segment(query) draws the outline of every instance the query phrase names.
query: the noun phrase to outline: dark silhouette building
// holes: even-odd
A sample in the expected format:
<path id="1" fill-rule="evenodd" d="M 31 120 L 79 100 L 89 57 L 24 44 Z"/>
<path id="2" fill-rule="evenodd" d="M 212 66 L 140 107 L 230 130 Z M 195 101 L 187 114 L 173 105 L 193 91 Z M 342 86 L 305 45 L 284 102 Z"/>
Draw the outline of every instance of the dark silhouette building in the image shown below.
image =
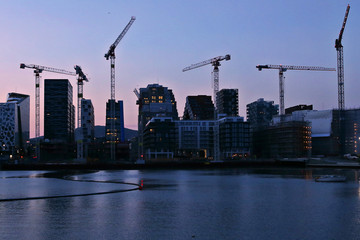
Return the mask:
<path id="1" fill-rule="evenodd" d="M 119 100 L 117 103 L 115 100 L 110 100 L 110 98 L 106 104 L 106 119 L 105 134 L 106 140 L 107 142 L 111 142 L 112 138 L 111 139 L 112 134 L 116 143 L 123 142 L 125 141 L 124 124 L 123 102 L 123 101 Z M 115 103 L 113 103 L 115 107 L 115 119 L 114 132 L 112 132 L 111 127 L 111 101 L 115 102 Z"/>
<path id="2" fill-rule="evenodd" d="M 140 93 L 136 92 L 138 96 L 138 99 L 136 103 L 139 107 L 138 122 L 139 152 L 139 158 L 143 158 L 144 154 L 143 143 L 143 132 L 147 123 L 154 117 L 158 116 L 169 117 L 174 120 L 178 120 L 178 116 L 177 107 L 174 95 L 171 89 L 168 88 L 158 84 L 150 84 L 145 88 L 140 88 Z"/>
<path id="3" fill-rule="evenodd" d="M 143 142 L 144 146 L 144 156 L 146 160 L 160 161 L 165 160 L 171 159 L 174 157 L 174 153 L 176 149 L 176 132 L 175 123 L 171 117 L 154 117 L 149 121 L 145 127 L 144 132 Z"/>
<path id="4" fill-rule="evenodd" d="M 274 115 L 277 115 L 279 110 L 279 106 L 278 105 L 274 105 L 274 101 L 266 101 L 265 102 L 263 98 L 261 98 L 256 101 L 249 104 L 247 104 L 247 121 L 250 122 L 250 128 L 253 129 L 257 129 L 267 127 L 270 123 Z"/>
<path id="5" fill-rule="evenodd" d="M 201 95 L 197 95 L 199 96 L 188 96 L 186 99 L 185 107 L 184 111 L 183 120 L 210 120 L 214 119 L 214 105 L 211 99 L 211 96 Z"/>
<path id="6" fill-rule="evenodd" d="M 223 89 L 218 92 L 217 91 L 216 100 L 216 109 L 218 114 L 226 114 L 226 116 L 238 116 L 239 112 L 238 105 L 238 89 Z"/>
<path id="7" fill-rule="evenodd" d="M 290 114 L 294 112 L 294 111 L 309 110 L 313 110 L 313 105 L 295 105 L 297 106 L 290 107 L 285 109 L 285 114 Z"/>
<path id="8" fill-rule="evenodd" d="M 178 115 L 175 98 L 172 90 L 162 86 L 158 84 L 150 84 L 145 88 L 140 88 L 139 98 L 136 104 L 139 105 L 139 110 L 138 121 L 139 131 L 143 131 L 142 130 L 151 118 L 160 115 L 173 118 L 174 120 L 178 120 Z"/>
<path id="9" fill-rule="evenodd" d="M 273 158 L 277 159 L 286 158 L 295 158 L 308 157 L 310 153 L 311 149 L 311 127 L 309 122 L 301 121 L 288 121 L 284 122 L 280 122 L 257 131 L 253 132 L 253 139 L 252 154 L 257 157 L 264 158 Z"/>
<path id="10" fill-rule="evenodd" d="M 216 120 L 174 120 L 169 117 L 153 117 L 147 124 L 144 130 L 144 160 L 148 162 L 173 161 L 209 161 L 214 160 L 214 148 L 215 126 L 219 124 L 220 154 L 220 160 L 234 160 L 244 158 L 249 155 L 250 138 L 249 137 L 249 124 L 243 121 L 243 117 L 227 117 Z"/>
<path id="11" fill-rule="evenodd" d="M 219 139 L 220 155 L 221 159 L 228 159 L 226 160 L 235 159 L 240 159 L 248 157 L 250 153 L 250 132 L 249 123 L 244 121 L 243 117 L 226 117 L 218 120 L 219 124 Z"/>
<path id="12" fill-rule="evenodd" d="M 75 116 L 75 108 L 73 104 L 73 88 L 68 79 L 45 79 L 44 102 L 44 138 L 49 140 L 53 142 L 57 142 L 72 143 L 74 140 Z"/>

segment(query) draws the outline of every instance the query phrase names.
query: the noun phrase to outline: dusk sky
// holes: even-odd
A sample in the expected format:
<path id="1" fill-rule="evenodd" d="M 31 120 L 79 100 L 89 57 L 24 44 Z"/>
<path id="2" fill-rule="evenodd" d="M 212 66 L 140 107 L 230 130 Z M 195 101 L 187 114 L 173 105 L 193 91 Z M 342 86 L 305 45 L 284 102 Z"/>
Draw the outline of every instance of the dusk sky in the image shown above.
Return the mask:
<path id="1" fill-rule="evenodd" d="M 19 63 L 34 64 L 74 71 L 73 65 L 80 65 L 91 81 L 84 84 L 84 97 L 92 100 L 95 110 L 95 125 L 105 125 L 105 105 L 110 96 L 110 62 L 105 59 L 104 55 L 132 17 L 136 15 L 136 20 L 116 49 L 116 99 L 124 100 L 125 128 L 137 129 L 138 107 L 133 89 L 145 87 L 152 83 L 158 83 L 173 90 L 177 104 L 179 115 L 183 114 L 186 96 L 193 95 L 212 95 L 211 73 L 213 67 L 209 65 L 182 73 L 184 67 L 218 56 L 231 55 L 231 61 L 223 61 L 220 70 L 220 88 L 239 88 L 239 108 L 241 116 L 246 116 L 246 105 L 261 98 L 279 103 L 279 83 L 277 70 L 264 70 L 260 72 L 255 67 L 259 64 L 276 64 L 310 66 L 337 67 L 336 54 L 334 43 L 339 33 L 348 3 L 351 7 L 343 38 L 345 79 L 345 108 L 359 108 L 360 73 L 358 68 L 360 53 L 360 1 L 326 0 L 304 0 L 300 1 L 278 0 L 231 0 L 217 1 L 213 0 L 95 1 L 82 0 L 74 1 L 32 1 L 18 0 L 12 1 L 0 0 L 0 27 L 2 31 L 0 38 L 0 102 L 5 102 L 8 92 L 16 92 L 31 95 L 31 131 L 30 136 L 34 137 L 34 104 L 35 91 L 33 70 L 19 68 Z M 285 107 L 301 104 L 313 104 L 316 110 L 338 108 L 337 72 L 289 71 L 285 73 Z M 44 78 L 68 78 L 73 86 L 75 107 L 77 90 L 75 77 L 43 72 L 41 84 L 41 135 L 43 134 Z"/>

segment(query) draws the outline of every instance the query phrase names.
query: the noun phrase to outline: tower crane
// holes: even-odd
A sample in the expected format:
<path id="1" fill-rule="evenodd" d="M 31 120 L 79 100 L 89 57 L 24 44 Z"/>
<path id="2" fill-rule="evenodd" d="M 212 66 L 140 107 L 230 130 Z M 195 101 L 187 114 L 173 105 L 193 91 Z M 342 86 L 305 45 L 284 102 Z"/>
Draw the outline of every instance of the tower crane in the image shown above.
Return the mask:
<path id="1" fill-rule="evenodd" d="M 80 131 L 80 138 L 77 143 L 77 158 L 78 160 L 82 160 L 84 157 L 84 149 L 83 136 L 83 132 L 80 130 L 82 126 L 81 125 L 81 106 L 82 106 L 81 102 L 83 98 L 83 83 L 84 81 L 88 82 L 89 81 L 87 77 L 83 72 L 80 66 L 76 65 L 75 64 L 74 68 L 76 72 L 75 72 L 77 76 L 78 96 L 77 117 L 78 117 L 77 122 L 77 126 Z"/>
<path id="2" fill-rule="evenodd" d="M 140 99 L 141 96 L 137 89 L 135 88 L 133 91 L 137 98 Z"/>
<path id="3" fill-rule="evenodd" d="M 285 78 L 283 74 L 288 70 L 302 70 L 321 71 L 335 71 L 335 68 L 318 67 L 310 66 L 298 66 L 280 65 L 257 65 L 256 68 L 260 71 L 263 69 L 278 69 L 279 71 L 279 87 L 280 103 L 279 101 L 280 106 L 280 110 L 279 114 L 282 115 L 286 114 L 285 113 L 284 106 L 284 78 Z"/>
<path id="4" fill-rule="evenodd" d="M 35 137 L 37 142 L 36 151 L 36 156 L 39 161 L 40 157 L 40 148 L 39 144 L 40 130 L 40 74 L 44 71 L 62 74 L 74 76 L 78 75 L 78 127 L 82 125 L 80 124 L 81 108 L 81 99 L 83 95 L 83 81 L 88 81 L 87 77 L 82 71 L 81 67 L 77 65 L 74 67 L 77 72 L 73 72 L 65 70 L 37 65 L 31 64 L 27 64 L 21 63 L 20 66 L 21 69 L 29 68 L 34 69 L 35 79 Z"/>
<path id="5" fill-rule="evenodd" d="M 119 43 L 125 35 L 135 20 L 136 18 L 132 16 L 129 22 L 121 33 L 115 41 L 110 47 L 108 51 L 104 56 L 108 61 L 110 57 L 111 78 L 111 102 L 110 100 L 111 129 L 110 133 L 111 135 L 111 160 L 115 162 L 115 140 L 114 138 L 116 133 L 115 132 L 115 49 Z"/>
<path id="6" fill-rule="evenodd" d="M 219 68 L 217 67 L 221 66 L 220 61 L 226 60 L 227 61 L 231 59 L 231 56 L 228 54 L 224 56 L 220 56 L 204 61 L 194 64 L 191 65 L 187 67 L 182 70 L 183 72 L 194 69 L 200 67 L 210 64 L 214 67 L 212 74 L 213 78 L 213 91 L 214 105 L 216 109 L 216 95 L 219 90 Z"/>
<path id="7" fill-rule="evenodd" d="M 344 70 L 343 51 L 342 38 L 345 27 L 347 20 L 350 8 L 348 4 L 346 11 L 342 27 L 340 31 L 338 39 L 335 40 L 335 46 L 337 53 L 337 64 L 338 84 L 338 106 L 339 110 L 344 110 L 345 108 L 344 86 Z"/>
<path id="8" fill-rule="evenodd" d="M 138 157 L 139 161 L 141 159 L 142 161 L 143 151 L 143 125 L 142 125 L 139 120 L 138 129 L 139 133 L 138 138 L 139 136 L 138 153 Z M 137 98 L 137 102 L 135 103 L 139 104 L 139 111 L 140 111 L 142 104 L 141 96 L 139 92 L 135 87 L 133 91 Z"/>
<path id="9" fill-rule="evenodd" d="M 21 63 L 20 66 L 21 69 L 29 68 L 34 69 L 35 79 L 35 128 L 36 148 L 36 156 L 39 161 L 40 159 L 40 143 L 39 139 L 40 135 L 40 74 L 44 71 L 52 72 L 57 73 L 76 76 L 76 74 L 72 72 L 60 69 L 31 64 L 26 65 L 28 64 Z"/>
<path id="10" fill-rule="evenodd" d="M 218 91 L 219 91 L 219 68 L 217 67 L 221 66 L 220 61 L 226 60 L 227 61 L 231 59 L 231 56 L 228 54 L 224 56 L 220 56 L 191 65 L 187 67 L 182 70 L 184 72 L 190 70 L 210 64 L 214 67 L 212 74 L 213 80 L 213 97 L 215 109 L 214 116 L 214 120 L 218 119 L 217 118 L 216 96 Z M 220 151 L 219 148 L 219 126 L 217 121 L 215 121 L 214 132 L 214 160 L 219 160 Z"/>

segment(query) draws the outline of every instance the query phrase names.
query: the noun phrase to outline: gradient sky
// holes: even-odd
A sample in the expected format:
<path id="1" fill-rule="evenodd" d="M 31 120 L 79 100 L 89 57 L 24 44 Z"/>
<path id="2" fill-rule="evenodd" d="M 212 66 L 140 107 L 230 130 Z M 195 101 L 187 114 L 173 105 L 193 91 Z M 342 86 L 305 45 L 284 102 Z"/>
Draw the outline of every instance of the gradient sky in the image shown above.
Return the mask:
<path id="1" fill-rule="evenodd" d="M 84 84 L 84 97 L 92 99 L 95 110 L 95 125 L 105 125 L 105 103 L 110 97 L 110 62 L 105 60 L 104 55 L 133 15 L 137 19 L 116 49 L 116 99 L 124 100 L 125 127 L 137 129 L 137 114 L 138 108 L 133 89 L 144 87 L 152 83 L 158 83 L 173 90 L 178 106 L 179 115 L 183 114 L 186 96 L 203 94 L 212 96 L 211 77 L 212 66 L 209 65 L 183 73 L 183 68 L 195 63 L 225 54 L 231 54 L 232 60 L 222 63 L 220 70 L 220 88 L 238 88 L 240 116 L 246 116 L 246 104 L 261 98 L 279 103 L 278 70 L 264 70 L 260 73 L 255 67 L 259 64 L 276 64 L 336 67 L 336 51 L 333 45 L 339 33 L 348 3 L 351 7 L 343 38 L 345 70 L 345 103 L 347 108 L 360 108 L 359 95 L 360 83 L 359 79 L 360 35 L 360 1 L 326 0 L 303 0 L 299 1 L 279 0 L 196 0 L 152 0 L 144 1 L 124 0 L 120 1 L 70 0 L 53 1 L 37 0 L 30 1 L 22 0 L 0 0 L 0 83 L 0 102 L 5 102 L 7 94 L 12 91 L 31 95 L 31 137 L 34 137 L 34 78 L 32 69 L 19 69 L 19 63 L 35 64 L 73 71 L 73 65 L 80 65 L 91 81 Z M 316 110 L 337 108 L 337 72 L 289 71 L 285 73 L 285 107 L 301 104 L 313 104 Z M 74 104 L 76 104 L 76 78 L 69 76 L 43 72 L 41 86 L 41 104 L 43 110 L 43 78 L 69 78 L 74 88 Z M 40 126 L 43 134 L 43 119 Z M 45 115 L 41 109 L 41 119 Z"/>

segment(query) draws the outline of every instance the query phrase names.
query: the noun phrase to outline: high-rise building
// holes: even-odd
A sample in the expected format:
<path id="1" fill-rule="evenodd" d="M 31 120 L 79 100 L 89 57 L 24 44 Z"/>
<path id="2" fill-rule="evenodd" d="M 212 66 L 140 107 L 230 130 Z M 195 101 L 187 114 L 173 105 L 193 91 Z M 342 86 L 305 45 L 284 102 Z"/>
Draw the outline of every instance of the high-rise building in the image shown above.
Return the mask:
<path id="1" fill-rule="evenodd" d="M 158 84 L 150 84 L 145 88 L 140 88 L 140 92 L 136 104 L 139 105 L 138 124 L 139 148 L 139 157 L 142 158 L 144 154 L 143 143 L 143 132 L 147 123 L 154 117 L 159 116 L 170 117 L 174 120 L 178 120 L 178 115 L 175 98 L 172 90 L 162 86 Z"/>
<path id="2" fill-rule="evenodd" d="M 112 141 L 112 137 L 113 135 L 113 140 L 117 143 L 125 141 L 124 124 L 123 102 L 123 101 L 120 100 L 117 102 L 114 100 L 109 99 L 107 103 L 106 104 L 106 119 L 105 134 L 107 143 Z M 112 132 L 111 123 L 111 104 L 113 103 L 115 107 L 115 111 L 114 132 Z"/>
<path id="3" fill-rule="evenodd" d="M 279 110 L 279 106 L 278 105 L 274 105 L 274 101 L 266 101 L 265 102 L 263 98 L 261 98 L 256 101 L 249 104 L 247 104 L 247 120 L 250 124 L 250 128 L 254 130 L 255 129 L 266 127 L 269 125 L 274 115 L 277 115 Z"/>
<path id="4" fill-rule="evenodd" d="M 186 100 L 183 118 L 185 120 L 210 120 L 214 119 L 214 105 L 211 99 L 211 96 L 201 95 L 197 95 L 199 96 L 187 96 Z"/>
<path id="5" fill-rule="evenodd" d="M 29 130 L 30 108 L 30 99 L 29 95 L 27 95 L 16 93 L 8 93 L 7 103 L 0 103 L 0 148 L 2 152 L 11 152 L 16 149 L 24 149 L 27 141 L 29 140 Z"/>
<path id="6" fill-rule="evenodd" d="M 149 120 L 153 117 L 160 115 L 173 118 L 174 120 L 178 120 L 178 115 L 175 98 L 172 90 L 162 86 L 158 84 L 150 84 L 145 88 L 140 88 L 140 96 L 136 104 L 139 105 L 139 117 L 138 121 L 139 131 L 142 131 Z"/>
<path id="7" fill-rule="evenodd" d="M 71 84 L 68 79 L 45 79 L 44 102 L 44 138 L 48 139 L 52 142 L 57 142 L 72 143 L 74 140 L 75 116 L 75 108 L 73 104 L 73 89 Z"/>
<path id="8" fill-rule="evenodd" d="M 224 114 L 229 117 L 234 116 L 238 116 L 239 112 L 238 103 L 238 89 L 223 89 L 218 92 L 217 91 L 216 102 L 216 109 L 218 114 Z"/>
<path id="9" fill-rule="evenodd" d="M 94 108 L 92 103 L 90 99 L 82 99 L 81 102 L 81 129 L 83 142 L 86 143 L 92 142 L 94 139 L 95 124 L 94 117 Z"/>

